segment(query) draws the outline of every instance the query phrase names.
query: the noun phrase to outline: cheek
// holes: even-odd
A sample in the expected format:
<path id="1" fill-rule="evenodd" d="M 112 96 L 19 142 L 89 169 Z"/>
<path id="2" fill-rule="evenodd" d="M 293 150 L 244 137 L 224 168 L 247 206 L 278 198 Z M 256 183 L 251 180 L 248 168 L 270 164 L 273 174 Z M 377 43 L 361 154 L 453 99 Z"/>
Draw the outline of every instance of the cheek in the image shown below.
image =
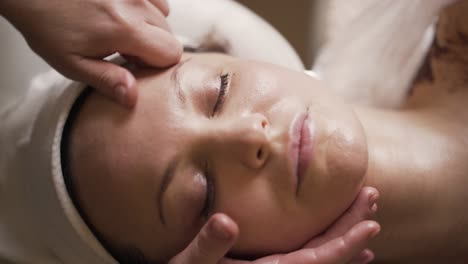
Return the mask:
<path id="1" fill-rule="evenodd" d="M 332 139 L 328 148 L 327 158 L 327 165 L 330 175 L 336 177 L 337 181 L 341 182 L 343 186 L 353 189 L 359 188 L 363 181 L 367 170 L 368 162 L 368 153 L 367 142 L 363 128 L 351 109 L 342 109 L 341 111 L 335 114 L 338 125 L 332 136 Z M 353 190 L 345 190 L 342 191 L 344 192 L 348 191 L 353 192 Z"/>
<path id="2" fill-rule="evenodd" d="M 321 171 L 336 180 L 340 180 L 360 183 L 362 181 L 367 169 L 368 153 L 366 136 L 363 128 L 352 108 L 339 99 L 325 93 L 320 95 L 319 98 L 325 98 L 322 102 L 317 101 L 312 103 L 312 115 L 316 120 L 320 142 L 323 143 L 320 148 L 322 152 L 318 155 L 322 160 L 322 166 L 326 169 Z"/>
<path id="3" fill-rule="evenodd" d="M 303 208 L 299 208 L 295 201 L 283 202 L 279 203 L 277 194 L 272 191 L 273 190 L 261 181 L 258 181 L 243 185 L 241 184 L 234 185 L 237 189 L 231 188 L 229 192 L 224 192 L 220 199 L 220 203 L 217 210 L 227 214 L 238 224 L 240 232 L 239 238 L 231 251 L 232 254 L 243 257 L 257 257 L 275 253 L 288 252 L 296 249 L 303 245 L 313 235 L 310 231 L 315 221 Z"/>
<path id="4" fill-rule="evenodd" d="M 337 200 L 335 208 L 339 211 L 336 212 L 340 213 L 347 209 L 359 192 L 362 187 L 367 169 L 368 159 L 367 145 L 362 133 L 353 133 L 348 136 L 346 131 L 344 131 L 332 141 L 328 150 L 328 162 L 329 175 L 334 179 L 329 192 Z"/>
<path id="5" fill-rule="evenodd" d="M 172 222 L 171 226 L 175 227 L 192 228 L 196 227 L 200 224 L 199 220 L 202 214 L 202 212 L 206 195 L 206 181 L 204 180 L 204 176 L 191 171 L 183 171 L 173 179 L 173 183 L 168 188 L 165 195 L 166 210 L 168 213 L 166 217 L 168 222 Z"/>
<path id="6" fill-rule="evenodd" d="M 231 86 L 236 88 L 232 90 L 232 98 L 236 98 L 236 106 L 238 109 L 255 111 L 263 111 L 276 103 L 280 99 L 290 94 L 290 90 L 286 89 L 281 80 L 278 80 L 278 77 L 270 71 L 266 71 L 262 68 L 258 69 L 253 68 L 252 70 L 247 72 L 239 70 L 240 74 L 235 74 L 231 81 Z"/>
<path id="7" fill-rule="evenodd" d="M 349 131 L 337 131 L 336 135 L 330 143 L 327 155 L 328 156 L 327 163 L 329 174 L 346 183 L 345 186 L 361 183 L 363 180 L 367 170 L 368 160 L 368 156 L 366 140 L 360 135 L 352 134 L 348 134 Z"/>

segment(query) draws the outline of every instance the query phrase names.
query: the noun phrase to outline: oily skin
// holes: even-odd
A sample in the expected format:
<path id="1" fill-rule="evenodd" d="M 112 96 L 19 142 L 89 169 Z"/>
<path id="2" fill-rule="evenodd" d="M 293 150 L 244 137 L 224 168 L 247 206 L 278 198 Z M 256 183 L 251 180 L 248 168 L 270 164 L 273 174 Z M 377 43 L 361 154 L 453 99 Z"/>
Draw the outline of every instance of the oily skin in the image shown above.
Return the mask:
<path id="1" fill-rule="evenodd" d="M 362 186 L 367 168 L 367 146 L 362 127 L 351 109 L 338 99 L 326 92 L 320 82 L 305 75 L 267 64 L 241 60 L 221 55 L 206 54 L 202 55 L 185 55 L 179 65 L 165 71 L 141 70 L 136 73 L 141 96 L 134 110 L 129 112 L 95 93 L 86 101 L 76 123 L 71 142 L 71 164 L 80 203 L 91 222 L 109 240 L 125 246 L 135 246 L 154 259 L 167 260 L 185 247 L 196 234 L 208 217 L 202 214 L 207 192 L 207 167 L 215 190 L 213 209 L 208 213 L 223 212 L 233 218 L 240 227 L 240 237 L 231 252 L 245 256 L 252 256 L 289 251 L 299 248 L 312 237 L 320 233 L 348 208 Z M 296 179 L 289 164 L 290 125 L 298 113 L 309 112 L 314 132 L 314 149 L 309 168 L 296 195 Z M 162 209 L 165 221 L 161 221 L 159 204 L 160 188 L 163 183 L 162 173 L 169 164 L 174 164 L 174 175 L 162 198 Z M 221 77 L 224 73 L 230 76 L 226 101 L 213 117 Z M 177 92 L 174 72 L 177 68 L 179 83 L 185 94 L 184 98 Z"/>
<path id="2" fill-rule="evenodd" d="M 369 166 L 366 184 L 376 187 L 380 191 L 379 212 L 376 217 L 383 231 L 370 247 L 376 254 L 377 263 L 421 263 L 466 263 L 468 258 L 466 247 L 468 243 L 468 214 L 466 209 L 468 174 L 468 113 L 465 108 L 468 99 L 467 64 L 468 10 L 468 1 L 459 1 L 454 5 L 448 8 L 440 15 L 436 30 L 437 34 L 427 58 L 427 67 L 430 71 L 426 78 L 416 83 L 408 100 L 401 111 L 371 111 L 362 108 L 356 110 L 365 127 L 369 149 Z M 385 129 L 382 129 L 382 124 L 380 120 L 384 120 Z"/>

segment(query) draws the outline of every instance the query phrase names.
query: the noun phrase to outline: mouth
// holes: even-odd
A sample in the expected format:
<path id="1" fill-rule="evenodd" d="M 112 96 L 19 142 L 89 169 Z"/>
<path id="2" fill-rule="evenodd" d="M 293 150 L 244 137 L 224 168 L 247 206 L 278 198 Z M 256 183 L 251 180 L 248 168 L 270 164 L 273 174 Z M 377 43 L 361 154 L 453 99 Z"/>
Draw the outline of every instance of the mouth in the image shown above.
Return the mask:
<path id="1" fill-rule="evenodd" d="M 308 110 L 304 112 L 297 115 L 292 124 L 290 129 L 289 158 L 290 156 L 291 169 L 295 186 L 295 190 L 297 196 L 300 186 L 309 165 L 312 155 L 313 146 L 312 142 L 311 133 L 309 126 L 309 115 Z"/>

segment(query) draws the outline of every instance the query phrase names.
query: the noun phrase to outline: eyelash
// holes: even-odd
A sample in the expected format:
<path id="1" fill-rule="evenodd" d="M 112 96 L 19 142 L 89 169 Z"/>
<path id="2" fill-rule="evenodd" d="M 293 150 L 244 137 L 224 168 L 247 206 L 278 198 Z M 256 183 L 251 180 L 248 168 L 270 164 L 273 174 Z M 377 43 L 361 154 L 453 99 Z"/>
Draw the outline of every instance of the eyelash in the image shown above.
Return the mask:
<path id="1" fill-rule="evenodd" d="M 219 112 L 223 105 L 225 101 L 226 96 L 226 92 L 229 82 L 229 77 L 230 77 L 229 73 L 226 73 L 220 76 L 220 88 L 219 90 L 217 99 L 212 112 L 211 117 L 213 117 Z"/>
<path id="2" fill-rule="evenodd" d="M 208 162 L 206 162 L 204 166 L 204 174 L 206 181 L 206 197 L 205 199 L 204 206 L 201 212 L 201 216 L 205 218 L 205 220 L 208 220 L 208 218 L 212 211 L 214 206 L 215 197 L 214 178 L 211 173 L 209 167 Z"/>

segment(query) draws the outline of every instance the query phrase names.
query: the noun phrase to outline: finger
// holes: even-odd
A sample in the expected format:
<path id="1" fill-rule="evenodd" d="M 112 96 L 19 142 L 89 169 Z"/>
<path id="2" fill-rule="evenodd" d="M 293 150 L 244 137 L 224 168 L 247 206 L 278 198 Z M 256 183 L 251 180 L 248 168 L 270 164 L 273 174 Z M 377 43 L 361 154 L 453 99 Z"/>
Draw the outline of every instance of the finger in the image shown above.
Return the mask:
<path id="1" fill-rule="evenodd" d="M 370 262 L 374 260 L 375 256 L 373 252 L 369 249 L 365 249 L 357 256 L 351 260 L 352 261 L 347 264 L 365 264 Z"/>
<path id="2" fill-rule="evenodd" d="M 127 41 L 124 45 L 123 49 L 119 49 L 119 52 L 138 57 L 144 62 L 149 65 L 160 67 L 165 67 L 178 63 L 181 57 L 183 50 L 182 46 L 179 41 L 177 41 L 173 35 L 157 27 L 148 24 L 141 27 L 143 28 L 139 30 L 139 32 L 135 33 L 133 38 Z"/>
<path id="3" fill-rule="evenodd" d="M 149 4 L 142 13 L 143 15 L 143 12 L 147 23 L 156 27 L 163 29 L 168 32 L 172 32 L 171 31 L 170 27 L 166 19 L 164 14 L 157 8 L 153 5 Z"/>
<path id="4" fill-rule="evenodd" d="M 160 10 L 162 14 L 167 17 L 169 15 L 170 9 L 168 2 L 165 0 L 150 0 L 151 3 Z"/>
<path id="5" fill-rule="evenodd" d="M 215 264 L 222 259 L 232 246 L 237 238 L 238 234 L 238 227 L 229 217 L 223 214 L 214 214 L 211 218 L 185 250 L 183 251 L 172 260 L 169 262 L 172 264 Z"/>
<path id="6" fill-rule="evenodd" d="M 76 56 L 71 64 L 70 71 L 75 79 L 90 85 L 98 91 L 124 106 L 128 107 L 132 107 L 136 104 L 137 96 L 136 81 L 133 75 L 129 71 L 122 67 L 107 61 L 97 59 L 77 58 Z"/>
<path id="7" fill-rule="evenodd" d="M 370 219 L 375 213 L 377 209 L 377 205 L 376 203 L 379 197 L 379 192 L 375 188 L 371 187 L 363 187 L 355 200 L 348 210 L 333 224 L 328 229 L 324 234 L 311 240 L 305 247 L 313 248 L 342 235 L 346 233 L 349 229 L 358 223 L 362 221 Z"/>
<path id="8" fill-rule="evenodd" d="M 282 257 L 285 255 L 279 254 L 273 255 L 262 258 L 252 262 L 240 260 L 232 259 L 225 258 L 217 264 L 268 264 L 272 263 L 285 264 L 295 263 L 298 259 L 297 256 L 290 257 L 289 259 Z M 365 264 L 371 262 L 375 257 L 374 253 L 369 249 L 365 249 L 352 259 L 348 264 Z M 317 264 L 322 264 L 319 260 L 316 264 Z"/>
<path id="9" fill-rule="evenodd" d="M 355 226 L 343 236 L 335 239 L 317 248 L 311 249 L 305 249 L 282 256 L 279 263 L 284 264 L 333 264 L 348 263 L 357 255 L 366 248 L 370 240 L 380 232 L 380 225 L 374 221 L 364 221 Z"/>
<path id="10" fill-rule="evenodd" d="M 364 187 L 360 192 L 355 200 L 349 209 L 344 213 L 342 217 L 338 219 L 334 225 L 327 231 L 331 234 L 336 234 L 336 238 L 337 237 L 342 235 L 353 226 L 359 222 L 369 219 L 375 212 L 377 208 L 376 204 L 379 197 L 379 193 L 376 188 L 370 187 Z"/>

